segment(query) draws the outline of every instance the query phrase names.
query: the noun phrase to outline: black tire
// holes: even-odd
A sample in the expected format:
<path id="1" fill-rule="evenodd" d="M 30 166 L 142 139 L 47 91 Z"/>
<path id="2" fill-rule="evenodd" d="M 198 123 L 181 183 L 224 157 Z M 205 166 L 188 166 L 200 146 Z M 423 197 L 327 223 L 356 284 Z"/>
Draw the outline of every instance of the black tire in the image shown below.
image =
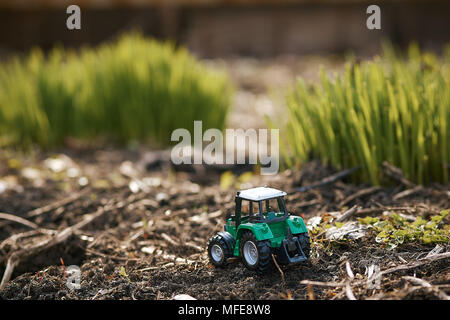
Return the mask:
<path id="1" fill-rule="evenodd" d="M 310 256 L 310 238 L 307 232 L 303 233 L 297 234 L 292 235 L 295 236 L 298 238 L 302 249 L 306 257 L 309 258 Z"/>
<path id="2" fill-rule="evenodd" d="M 228 258 L 232 257 L 232 249 L 228 247 L 227 243 L 225 241 L 222 236 L 218 235 L 216 235 L 209 239 L 208 246 L 208 256 L 211 263 L 216 267 L 223 267 L 227 265 L 227 262 Z M 218 260 L 216 255 L 214 255 L 213 250 L 213 249 L 218 248 L 215 246 L 217 246 L 222 250 L 223 254 L 222 253 L 222 258 Z"/>
<path id="3" fill-rule="evenodd" d="M 243 262 L 247 269 L 252 271 L 256 271 L 259 275 L 267 272 L 270 268 L 272 264 L 271 250 L 270 241 L 268 240 L 258 241 L 254 235 L 251 231 L 247 231 L 243 233 L 240 242 L 240 253 Z M 258 255 L 255 263 L 251 264 L 247 261 L 244 255 L 244 247 L 246 242 L 251 242 L 256 246 Z"/>

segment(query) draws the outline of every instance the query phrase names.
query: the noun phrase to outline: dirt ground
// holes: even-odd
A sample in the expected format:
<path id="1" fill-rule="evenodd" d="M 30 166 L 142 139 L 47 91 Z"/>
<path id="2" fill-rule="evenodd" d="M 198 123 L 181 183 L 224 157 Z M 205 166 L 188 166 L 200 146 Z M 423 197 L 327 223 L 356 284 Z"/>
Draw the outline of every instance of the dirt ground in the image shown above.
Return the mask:
<path id="1" fill-rule="evenodd" d="M 433 249 L 435 245 L 405 244 L 390 251 L 374 240 L 374 234 L 370 233 L 358 240 L 319 242 L 328 245 L 326 249 L 313 237 L 311 259 L 303 264 L 281 267 L 281 272 L 274 267 L 268 275 L 259 276 L 247 270 L 239 259 L 234 259 L 225 269 L 216 269 L 209 264 L 205 250 L 207 241 L 216 232 L 222 230 L 226 217 L 233 211 L 235 186 L 223 191 L 219 186 L 220 170 L 207 168 L 191 168 L 193 172 L 178 171 L 165 160 L 164 153 L 141 150 L 70 150 L 57 155 L 36 152 L 32 158 L 4 151 L 0 154 L 1 160 L 0 175 L 4 177 L 0 186 L 0 212 L 13 214 L 36 224 L 31 226 L 0 219 L 0 275 L 4 273 L 7 259 L 15 252 L 28 250 L 40 242 L 55 237 L 55 232 L 77 224 L 92 213 L 97 214 L 96 218 L 71 234 L 66 241 L 21 258 L 15 266 L 11 279 L 0 291 L 1 299 L 170 299 L 179 294 L 186 294 L 198 299 L 348 299 L 344 283 L 348 277 L 346 261 L 355 275 L 350 287 L 356 299 L 439 299 L 450 294 L 450 258 L 443 259 L 383 274 L 379 289 L 369 289 L 366 283 L 368 267 L 372 264 L 378 265 L 381 271 L 420 263 L 422 258 Z M 367 210 L 362 213 L 379 217 L 386 208 L 395 207 L 404 214 L 429 216 L 450 207 L 449 186 L 431 185 L 414 194 L 395 201 L 392 197 L 406 188 L 398 183 L 363 196 L 352 197 L 360 190 L 369 186 L 351 184 L 345 179 L 334 184 L 287 196 L 287 207 L 292 214 L 302 215 L 306 221 L 329 212 L 340 211 L 356 204 Z M 288 170 L 274 176 L 253 176 L 239 187 L 245 188 L 255 186 L 268 185 L 288 192 L 301 185 L 309 185 L 331 175 L 334 171 L 313 161 L 298 171 Z M 81 268 L 81 289 L 69 290 L 66 285 L 65 269 L 74 264 Z M 339 283 L 333 287 L 301 284 L 303 280 Z M 431 288 L 409 281 L 407 276 L 415 276 L 432 284 Z M 444 245 L 444 252 L 450 248 Z M 338 205 L 346 201 L 345 206 Z"/>
<path id="2" fill-rule="evenodd" d="M 273 176 L 248 175 L 227 189 L 220 187 L 221 175 L 225 169 L 231 169 L 236 176 L 253 168 L 246 166 L 227 168 L 198 166 L 172 167 L 166 151 L 153 151 L 132 146 L 122 149 L 104 147 L 89 149 L 75 141 L 67 140 L 69 148 L 53 153 L 35 150 L 31 155 L 0 149 L 0 211 L 27 220 L 12 221 L 0 216 L 0 277 L 12 270 L 9 279 L 0 290 L 0 299 L 171 299 L 178 294 L 186 294 L 198 299 L 352 299 L 369 299 L 445 299 L 450 293 L 450 258 L 431 261 L 422 259 L 436 246 L 414 243 L 401 245 L 391 251 L 375 241 L 375 233 L 369 232 L 361 239 L 330 241 L 319 235 L 312 237 L 312 253 L 309 261 L 299 265 L 274 267 L 268 275 L 258 276 L 247 270 L 239 259 L 233 259 L 225 269 L 216 269 L 208 263 L 206 248 L 208 239 L 223 228 L 226 218 L 234 211 L 234 195 L 238 189 L 267 185 L 289 192 L 300 186 L 311 185 L 336 172 L 314 160 L 298 170 L 287 170 Z M 318 80 L 318 65 L 323 64 L 329 73 L 338 72 L 343 68 L 342 58 L 295 57 L 284 56 L 270 61 L 247 59 L 209 61 L 214 66 L 225 67 L 237 88 L 228 127 L 256 128 L 265 126 L 263 113 L 275 118 L 283 116 L 280 96 L 295 80 L 298 75 L 312 81 Z M 287 207 L 291 214 L 302 215 L 307 223 L 318 217 L 359 205 L 361 209 L 351 220 L 368 215 L 381 216 L 384 211 L 393 211 L 413 217 L 422 216 L 426 218 L 450 207 L 450 185 L 430 185 L 412 194 L 398 198 L 399 193 L 409 188 L 394 179 L 391 186 L 373 190 L 367 185 L 353 185 L 348 177 L 333 184 L 287 196 Z M 66 270 L 72 265 L 81 267 L 81 289 L 68 290 Z M 378 266 L 383 273 L 379 287 L 367 286 L 370 266 Z M 414 276 L 426 280 L 425 285 L 407 277 Z M 321 282 L 320 285 L 300 283 L 305 280 Z M 348 289 L 349 267 L 354 276 Z M 450 246 L 443 244 L 440 252 L 448 252 Z"/>

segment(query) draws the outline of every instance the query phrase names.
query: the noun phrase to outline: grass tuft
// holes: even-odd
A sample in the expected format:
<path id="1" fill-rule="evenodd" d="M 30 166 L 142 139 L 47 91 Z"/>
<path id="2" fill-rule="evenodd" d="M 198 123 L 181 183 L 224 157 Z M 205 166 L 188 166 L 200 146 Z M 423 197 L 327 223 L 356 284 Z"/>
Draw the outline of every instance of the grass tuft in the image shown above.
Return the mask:
<path id="1" fill-rule="evenodd" d="M 144 38 L 138 33 L 121 36 L 117 41 L 94 48 L 84 48 L 78 53 L 60 48 L 53 49 L 46 58 L 39 49 L 33 51 L 25 58 L 16 57 L 0 66 L 0 144 L 25 148 L 35 144 L 45 147 L 61 146 L 68 137 L 90 141 L 105 140 L 115 143 L 126 143 L 132 141 L 149 142 L 158 145 L 169 145 L 171 132 L 177 128 L 186 128 L 193 132 L 193 120 L 203 120 L 203 128 L 224 128 L 230 102 L 231 90 L 229 81 L 225 73 L 210 69 L 200 63 L 183 48 L 177 48 L 172 44 Z"/>
<path id="2" fill-rule="evenodd" d="M 445 50 L 441 60 L 431 53 L 421 53 L 416 45 L 410 46 L 406 60 L 402 57 L 390 46 L 386 45 L 382 56 L 359 64 L 354 61 L 349 61 L 344 74 L 332 79 L 321 70 L 321 83 L 309 86 L 300 78 L 295 88 L 288 96 L 288 120 L 284 132 L 286 163 L 293 165 L 307 161 L 311 155 L 338 168 L 349 168 L 360 164 L 363 168 L 359 174 L 358 181 L 369 181 L 376 186 L 381 183 L 380 167 L 383 161 L 387 161 L 391 164 L 400 168 L 407 178 L 420 184 L 431 182 L 448 182 L 450 171 L 450 47 Z"/>

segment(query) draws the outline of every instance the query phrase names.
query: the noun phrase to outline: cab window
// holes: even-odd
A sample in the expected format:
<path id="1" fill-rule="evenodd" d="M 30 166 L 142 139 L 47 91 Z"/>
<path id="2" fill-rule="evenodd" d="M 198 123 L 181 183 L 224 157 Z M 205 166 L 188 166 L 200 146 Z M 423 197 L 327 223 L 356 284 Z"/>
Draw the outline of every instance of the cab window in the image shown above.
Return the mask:
<path id="1" fill-rule="evenodd" d="M 244 218 L 249 216 L 249 215 L 253 216 L 259 214 L 260 211 L 259 210 L 260 204 L 257 202 L 255 202 L 247 200 L 242 200 L 241 207 L 241 217 Z"/>
<path id="2" fill-rule="evenodd" d="M 241 215 L 242 217 L 247 216 L 249 215 L 250 209 L 250 205 L 248 200 L 242 200 L 241 205 Z"/>
<path id="3" fill-rule="evenodd" d="M 269 199 L 262 202 L 264 202 L 263 207 L 263 212 L 266 213 L 272 212 L 276 213 L 284 211 L 282 209 L 282 207 L 280 201 L 278 198 L 272 198 L 274 199 Z"/>

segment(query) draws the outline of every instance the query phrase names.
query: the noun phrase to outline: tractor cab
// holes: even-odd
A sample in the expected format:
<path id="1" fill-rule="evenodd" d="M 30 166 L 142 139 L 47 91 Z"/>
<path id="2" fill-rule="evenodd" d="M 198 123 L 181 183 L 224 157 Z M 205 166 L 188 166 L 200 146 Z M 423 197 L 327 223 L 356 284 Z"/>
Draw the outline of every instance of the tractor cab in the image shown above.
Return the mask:
<path id="1" fill-rule="evenodd" d="M 250 222 L 263 223 L 272 223 L 286 220 L 289 215 L 286 208 L 284 200 L 285 192 L 271 188 L 265 187 L 260 187 L 242 191 L 238 191 L 235 200 L 235 214 L 230 219 L 235 222 L 237 227 L 242 223 Z"/>

